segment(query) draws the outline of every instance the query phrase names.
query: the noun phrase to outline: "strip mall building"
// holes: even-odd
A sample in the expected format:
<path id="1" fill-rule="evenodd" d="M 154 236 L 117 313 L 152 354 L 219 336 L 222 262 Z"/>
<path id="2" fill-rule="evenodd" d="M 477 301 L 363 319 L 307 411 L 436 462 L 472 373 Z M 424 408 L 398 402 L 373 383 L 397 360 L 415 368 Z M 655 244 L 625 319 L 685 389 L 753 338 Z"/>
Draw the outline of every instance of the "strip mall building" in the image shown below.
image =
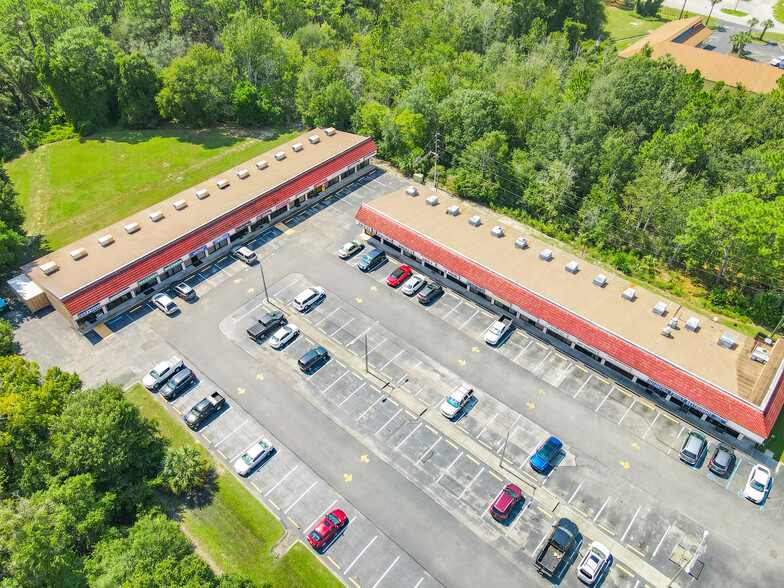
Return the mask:
<path id="1" fill-rule="evenodd" d="M 324 197 L 372 169 L 369 161 L 376 153 L 376 146 L 370 138 L 330 129 L 313 130 L 266 153 L 63 248 L 57 250 L 22 268 L 25 275 L 42 289 L 50 303 L 78 329 L 85 332 L 136 305 L 141 301 L 193 271 L 194 267 L 225 254 L 230 247 L 250 238 L 251 234 L 281 220 L 307 202 Z"/>
<path id="2" fill-rule="evenodd" d="M 401 190 L 362 205 L 356 216 L 357 222 L 384 247 L 389 248 L 466 295 L 484 298 L 501 312 L 509 313 L 560 343 L 573 356 L 602 364 L 602 369 L 632 380 L 635 386 L 701 418 L 726 431 L 761 442 L 768 437 L 784 403 L 783 343 L 733 333 L 714 321 L 640 287 L 526 234 L 524 228 L 493 219 L 460 201 L 439 195 L 440 202 Z"/>

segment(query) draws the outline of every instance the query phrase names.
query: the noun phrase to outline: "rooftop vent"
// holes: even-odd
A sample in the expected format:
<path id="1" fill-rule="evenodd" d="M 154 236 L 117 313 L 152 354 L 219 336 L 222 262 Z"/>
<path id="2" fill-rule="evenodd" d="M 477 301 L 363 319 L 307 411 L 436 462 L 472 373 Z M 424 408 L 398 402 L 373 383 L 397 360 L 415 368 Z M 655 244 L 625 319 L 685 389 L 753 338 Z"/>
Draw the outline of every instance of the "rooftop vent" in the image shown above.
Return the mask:
<path id="1" fill-rule="evenodd" d="M 325 129 L 325 134 L 328 136 L 332 136 L 336 134 L 336 130 L 332 127 L 330 127 Z"/>
<path id="2" fill-rule="evenodd" d="M 670 338 L 672 333 L 673 328 L 668 325 L 665 325 L 660 333 L 664 336 Z"/>
<path id="3" fill-rule="evenodd" d="M 565 270 L 573 274 L 574 274 L 578 273 L 579 269 L 579 265 L 577 261 L 572 260 L 565 266 Z"/>
<path id="4" fill-rule="evenodd" d="M 230 185 L 229 181 L 226 179 L 220 179 L 222 180 L 217 180 L 216 183 L 217 187 L 222 190 Z"/>
<path id="5" fill-rule="evenodd" d="M 503 227 L 499 226 L 495 226 L 490 232 L 492 236 L 497 237 L 495 238 L 500 238 L 504 236 L 504 232 Z"/>
<path id="6" fill-rule="evenodd" d="M 280 151 L 276 153 L 275 152 L 274 156 L 276 160 L 280 161 L 286 158 L 286 154 L 284 151 Z"/>
<path id="7" fill-rule="evenodd" d="M 181 210 L 187 207 L 187 202 L 183 199 L 181 199 L 174 202 L 173 203 L 173 207 L 177 210 Z"/>
<path id="8" fill-rule="evenodd" d="M 298 152 L 303 150 L 303 144 L 301 143 L 297 143 L 292 145 L 292 149 L 294 152 Z"/>
<path id="9" fill-rule="evenodd" d="M 112 235 L 111 234 L 107 234 L 97 238 L 99 243 L 102 247 L 106 247 L 114 243 L 114 239 Z"/>
<path id="10" fill-rule="evenodd" d="M 71 257 L 75 260 L 78 260 L 82 258 L 88 254 L 84 248 L 78 248 L 71 251 L 70 252 Z"/>
<path id="11" fill-rule="evenodd" d="M 164 214 L 161 210 L 156 210 L 156 211 L 149 213 L 149 217 L 153 222 L 157 222 L 164 218 Z"/>
<path id="12" fill-rule="evenodd" d="M 516 239 L 515 243 L 515 247 L 522 249 L 526 249 L 528 246 L 527 238 L 521 236 Z"/>
<path id="13" fill-rule="evenodd" d="M 209 195 L 209 191 L 206 189 L 196 190 L 196 197 L 201 200 L 207 198 Z"/>
<path id="14" fill-rule="evenodd" d="M 599 274 L 593 279 L 592 283 L 597 286 L 601 288 L 605 287 L 607 283 L 607 278 L 604 274 Z"/>
<path id="15" fill-rule="evenodd" d="M 460 210 L 458 205 L 452 205 L 446 210 L 446 214 L 453 216 L 457 216 L 460 214 Z"/>
<path id="16" fill-rule="evenodd" d="M 268 167 L 268 162 L 265 160 L 260 160 L 255 163 L 255 165 L 258 170 L 262 170 Z"/>
<path id="17" fill-rule="evenodd" d="M 315 144 L 319 143 L 320 139 L 321 138 L 317 135 L 310 135 L 308 139 L 311 144 Z"/>
<path id="18" fill-rule="evenodd" d="M 738 338 L 738 334 L 730 331 L 725 331 L 719 339 L 718 344 L 732 350 L 735 346 Z"/>
<path id="19" fill-rule="evenodd" d="M 657 314 L 661 316 L 665 316 L 667 308 L 667 304 L 662 301 L 660 301 L 652 307 L 652 312 Z"/>
<path id="20" fill-rule="evenodd" d="M 685 327 L 690 330 L 694 332 L 698 331 L 700 327 L 700 322 L 698 318 L 696 317 L 691 317 L 690 319 L 686 321 Z"/>
<path id="21" fill-rule="evenodd" d="M 431 206 L 437 206 L 439 203 L 438 196 L 436 195 L 432 195 L 426 199 L 426 203 Z"/>
<path id="22" fill-rule="evenodd" d="M 549 261 L 553 259 L 553 254 L 552 250 L 548 249 L 545 249 L 540 252 L 539 257 L 541 259 L 545 261 Z"/>
<path id="23" fill-rule="evenodd" d="M 622 298 L 630 301 L 634 301 L 636 297 L 636 294 L 637 290 L 630 286 L 622 293 Z"/>
<path id="24" fill-rule="evenodd" d="M 471 226 L 478 227 L 482 224 L 481 217 L 477 215 L 473 215 L 468 221 Z"/>
<path id="25" fill-rule="evenodd" d="M 671 328 L 676 329 L 678 328 L 678 324 L 679 320 L 677 317 L 672 317 L 669 322 L 668 324 Z"/>
<path id="26" fill-rule="evenodd" d="M 239 179 L 243 179 L 247 178 L 250 174 L 250 173 L 248 169 L 242 169 L 236 172 Z"/>
<path id="27" fill-rule="evenodd" d="M 418 190 L 415 186 L 411 186 L 406 189 L 405 193 L 408 195 L 413 197 L 418 195 Z"/>
<path id="28" fill-rule="evenodd" d="M 124 226 L 125 229 L 128 234 L 132 234 L 139 230 L 141 228 L 138 222 L 134 222 Z"/>
<path id="29" fill-rule="evenodd" d="M 41 271 L 47 276 L 57 271 L 59 267 L 57 263 L 53 261 L 50 261 L 40 266 Z"/>

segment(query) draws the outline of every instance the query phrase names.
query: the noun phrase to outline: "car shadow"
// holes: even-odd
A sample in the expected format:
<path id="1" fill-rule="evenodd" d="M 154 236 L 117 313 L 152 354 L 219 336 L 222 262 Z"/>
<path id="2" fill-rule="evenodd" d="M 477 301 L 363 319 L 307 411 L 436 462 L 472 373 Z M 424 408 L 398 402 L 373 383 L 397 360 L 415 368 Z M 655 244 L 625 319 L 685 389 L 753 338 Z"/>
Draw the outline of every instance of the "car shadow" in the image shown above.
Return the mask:
<path id="1" fill-rule="evenodd" d="M 560 585 L 565 578 L 569 570 L 573 567 L 579 556 L 579 552 L 584 540 L 582 534 L 578 532 L 575 542 L 571 549 L 566 554 L 563 559 L 557 574 L 550 579 L 551 583 L 555 585 Z"/>
<path id="2" fill-rule="evenodd" d="M 494 519 L 494 522 L 504 527 L 510 527 L 521 513 L 525 505 L 527 499 L 524 494 L 519 501 L 515 506 L 509 513 L 505 520 L 501 521 Z M 492 502 L 490 507 L 488 507 L 488 512 L 492 506 Z"/>
<path id="3" fill-rule="evenodd" d="M 244 476 L 239 476 L 249 480 L 255 473 L 263 468 L 277 453 L 277 448 L 273 448 L 273 450 L 260 462 L 255 467 L 251 469 L 249 473 Z M 236 459 L 241 459 L 241 456 Z"/>
<path id="4" fill-rule="evenodd" d="M 452 422 L 457 423 L 465 417 L 478 402 L 477 398 L 473 395 L 471 398 L 461 410 L 453 417 Z"/>
<path id="5" fill-rule="evenodd" d="M 345 524 L 336 534 L 331 540 L 320 549 L 315 551 L 322 555 L 341 537 L 349 526 L 350 521 L 351 520 L 347 519 Z"/>

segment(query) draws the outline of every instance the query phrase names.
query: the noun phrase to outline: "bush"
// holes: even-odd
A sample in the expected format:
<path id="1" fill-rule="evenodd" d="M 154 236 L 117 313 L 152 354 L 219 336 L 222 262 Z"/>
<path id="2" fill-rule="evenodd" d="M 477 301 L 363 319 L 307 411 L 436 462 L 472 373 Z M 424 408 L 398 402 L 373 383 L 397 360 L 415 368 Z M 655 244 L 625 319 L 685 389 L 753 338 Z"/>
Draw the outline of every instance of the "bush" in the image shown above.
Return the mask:
<path id="1" fill-rule="evenodd" d="M 635 270 L 638 265 L 638 261 L 633 254 L 621 251 L 614 255 L 612 263 L 617 270 L 629 276 L 633 275 Z"/>
<path id="2" fill-rule="evenodd" d="M 165 457 L 163 470 L 161 476 L 162 481 L 177 495 L 186 495 L 192 498 L 205 488 L 213 474 L 213 470 L 207 458 L 195 446 L 187 445 L 180 448 L 169 448 Z"/>
<path id="3" fill-rule="evenodd" d="M 778 324 L 782 317 L 782 298 L 779 293 L 771 291 L 767 291 L 758 293 L 753 300 L 748 311 L 751 319 L 757 324 L 773 328 Z"/>
<path id="4" fill-rule="evenodd" d="M 7 321 L 0 319 L 0 356 L 6 356 L 14 354 L 16 350 L 13 334 L 13 330 L 11 324 Z"/>

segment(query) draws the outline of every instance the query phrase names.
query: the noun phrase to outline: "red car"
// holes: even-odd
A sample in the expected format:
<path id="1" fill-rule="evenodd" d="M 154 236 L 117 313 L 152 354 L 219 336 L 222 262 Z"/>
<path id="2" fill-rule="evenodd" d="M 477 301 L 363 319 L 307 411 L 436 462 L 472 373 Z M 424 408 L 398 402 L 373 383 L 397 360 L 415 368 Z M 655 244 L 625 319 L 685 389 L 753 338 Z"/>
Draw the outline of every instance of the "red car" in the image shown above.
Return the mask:
<path id="1" fill-rule="evenodd" d="M 522 498 L 522 492 L 520 488 L 513 484 L 508 484 L 502 491 L 490 507 L 489 512 L 497 521 L 504 521 L 517 504 Z"/>
<path id="2" fill-rule="evenodd" d="M 406 279 L 410 276 L 412 271 L 410 267 L 406 265 L 401 265 L 393 271 L 387 278 L 387 282 L 389 286 L 394 287 L 398 286 Z"/>
<path id="3" fill-rule="evenodd" d="M 326 546 L 348 522 L 346 515 L 342 510 L 338 509 L 328 514 L 315 528 L 307 537 L 308 541 L 314 549 L 319 550 Z"/>

